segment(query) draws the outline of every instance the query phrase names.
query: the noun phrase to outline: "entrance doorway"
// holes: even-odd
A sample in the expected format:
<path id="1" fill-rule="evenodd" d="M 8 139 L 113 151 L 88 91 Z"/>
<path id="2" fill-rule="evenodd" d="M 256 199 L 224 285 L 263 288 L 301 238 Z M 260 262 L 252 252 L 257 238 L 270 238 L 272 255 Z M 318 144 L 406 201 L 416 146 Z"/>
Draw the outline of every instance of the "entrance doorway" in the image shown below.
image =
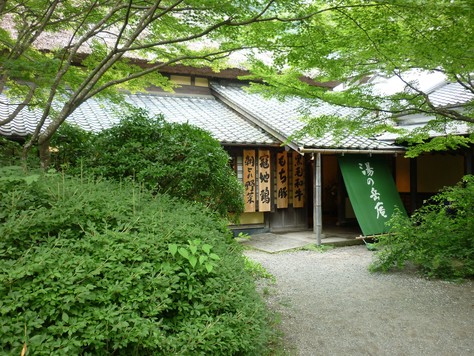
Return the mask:
<path id="1" fill-rule="evenodd" d="M 347 228 L 350 230 L 358 229 L 359 227 L 350 203 L 339 166 L 338 161 L 338 155 L 321 155 L 321 182 L 322 204 L 322 215 L 323 230 L 336 228 Z M 314 172 L 315 160 L 311 160 L 309 169 L 307 169 L 307 181 L 311 183 L 308 186 L 308 216 L 309 228 L 313 229 L 313 197 L 315 184 L 314 179 Z"/>

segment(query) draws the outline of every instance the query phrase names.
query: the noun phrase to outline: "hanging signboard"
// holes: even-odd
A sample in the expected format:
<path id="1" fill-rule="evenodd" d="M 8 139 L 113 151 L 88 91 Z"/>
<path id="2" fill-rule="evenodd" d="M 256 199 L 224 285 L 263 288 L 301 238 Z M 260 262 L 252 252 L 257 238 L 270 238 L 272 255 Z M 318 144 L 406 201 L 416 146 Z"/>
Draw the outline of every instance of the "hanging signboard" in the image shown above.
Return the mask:
<path id="1" fill-rule="evenodd" d="M 339 158 L 339 163 L 349 198 L 363 234 L 365 236 L 384 233 L 388 231 L 386 223 L 391 217 L 396 208 L 406 214 L 406 213 L 387 163 L 381 158 L 372 157 L 361 155 L 348 155 Z"/>
<path id="2" fill-rule="evenodd" d="M 286 151 L 277 154 L 277 159 L 276 163 L 277 167 L 276 173 L 277 187 L 277 208 L 288 208 L 289 188 L 288 165 L 288 155 Z"/>
<path id="3" fill-rule="evenodd" d="M 244 212 L 256 212 L 256 163 L 255 150 L 243 150 L 243 173 L 244 195 L 245 205 Z"/>
<path id="4" fill-rule="evenodd" d="M 259 204 L 258 210 L 262 212 L 271 211 L 271 202 L 272 198 L 271 189 L 271 169 L 270 150 L 258 150 L 258 188 L 259 192 L 258 197 Z"/>
<path id="5" fill-rule="evenodd" d="M 293 171 L 292 169 L 293 177 L 293 208 L 299 208 L 304 207 L 305 199 L 305 185 L 304 160 L 304 156 L 295 151 L 293 153 L 293 165 L 292 163 Z"/>

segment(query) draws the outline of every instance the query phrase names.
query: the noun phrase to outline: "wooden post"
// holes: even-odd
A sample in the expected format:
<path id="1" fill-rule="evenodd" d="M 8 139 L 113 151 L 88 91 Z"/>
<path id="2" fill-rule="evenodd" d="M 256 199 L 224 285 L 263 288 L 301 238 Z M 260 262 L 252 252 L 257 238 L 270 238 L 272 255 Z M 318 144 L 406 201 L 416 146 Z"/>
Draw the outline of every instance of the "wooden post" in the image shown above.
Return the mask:
<path id="1" fill-rule="evenodd" d="M 321 153 L 317 152 L 316 157 L 314 168 L 314 176 L 315 186 L 314 193 L 313 222 L 314 232 L 316 235 L 317 246 L 321 246 L 322 224 L 322 191 L 321 164 Z"/>

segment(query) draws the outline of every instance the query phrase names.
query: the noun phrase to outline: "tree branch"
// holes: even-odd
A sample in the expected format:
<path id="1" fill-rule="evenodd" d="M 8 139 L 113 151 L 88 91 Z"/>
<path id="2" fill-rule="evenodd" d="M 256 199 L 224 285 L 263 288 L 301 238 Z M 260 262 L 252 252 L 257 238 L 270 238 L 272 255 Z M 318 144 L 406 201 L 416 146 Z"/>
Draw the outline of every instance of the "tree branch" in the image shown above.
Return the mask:
<path id="1" fill-rule="evenodd" d="M 474 94 L 474 84 L 473 82 L 470 74 L 467 74 L 467 78 L 465 78 L 460 74 L 455 74 L 454 76 L 456 80 L 456 82 L 460 84 L 463 87 L 470 92 Z"/>
<path id="2" fill-rule="evenodd" d="M 462 121 L 472 123 L 474 123 L 474 118 L 464 115 L 459 112 L 455 110 L 444 107 L 438 107 L 434 105 L 430 99 L 428 94 L 419 89 L 409 82 L 404 79 L 401 74 L 394 70 L 394 74 L 408 87 L 423 97 L 425 101 L 424 104 L 430 108 L 429 112 L 420 108 L 413 108 L 414 111 L 417 112 L 436 114 L 441 115 L 456 121 Z"/>
<path id="3" fill-rule="evenodd" d="M 120 0 L 116 1 L 117 6 L 112 8 L 106 16 L 100 21 L 89 31 L 81 37 L 77 43 L 71 49 L 67 60 L 63 60 L 61 69 L 59 70 L 51 87 L 49 96 L 42 114 L 42 116 L 30 140 L 25 144 L 24 148 L 25 152 L 29 150 L 38 138 L 46 120 L 50 113 L 51 107 L 63 77 L 67 72 L 78 50 L 87 40 L 95 35 L 97 30 L 110 18 L 123 7 Z M 92 10 L 96 3 L 95 1 L 91 6 L 86 14 L 86 18 Z M 60 120 L 60 124 L 66 119 Z M 52 124 L 54 127 L 54 119 Z M 58 125 L 55 130 L 60 126 Z M 76 30 L 78 31 L 79 26 Z"/>
<path id="4" fill-rule="evenodd" d="M 9 123 L 14 120 L 17 116 L 23 109 L 24 107 L 28 106 L 32 99 L 35 91 L 37 87 L 34 83 L 30 83 L 32 84 L 27 84 L 29 88 L 29 89 L 28 93 L 23 101 L 19 104 L 13 104 L 17 106 L 13 112 L 5 119 L 1 121 L 0 122 L 0 126 L 5 125 Z"/>
<path id="5" fill-rule="evenodd" d="M 240 47 L 237 49 L 224 50 L 202 55 L 193 56 L 187 55 L 173 58 L 173 59 L 155 65 L 142 71 L 135 73 L 124 78 L 120 78 L 106 83 L 95 89 L 90 91 L 84 98 L 84 101 L 92 97 L 109 88 L 126 82 L 135 79 L 139 78 L 151 73 L 155 72 L 161 68 L 174 64 L 178 63 L 185 60 L 207 60 L 211 62 L 217 59 L 210 59 L 210 57 L 216 57 L 224 55 L 227 56 L 231 53 L 237 50 L 245 49 L 249 49 L 252 47 Z"/>

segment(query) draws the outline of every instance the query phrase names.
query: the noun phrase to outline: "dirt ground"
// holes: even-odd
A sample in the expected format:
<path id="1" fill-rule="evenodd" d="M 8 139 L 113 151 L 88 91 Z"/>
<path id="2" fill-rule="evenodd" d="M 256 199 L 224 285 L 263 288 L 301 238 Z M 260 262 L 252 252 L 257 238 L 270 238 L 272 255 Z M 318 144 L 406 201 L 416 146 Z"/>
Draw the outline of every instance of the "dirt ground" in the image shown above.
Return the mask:
<path id="1" fill-rule="evenodd" d="M 368 272 L 367 268 L 371 261 L 373 252 L 368 251 L 364 245 L 334 249 L 326 252 L 302 251 L 271 254 L 250 249 L 244 253 L 252 259 L 259 262 L 276 277 L 276 283 L 265 283 L 260 286 L 269 306 L 281 315 L 281 328 L 284 334 L 285 349 L 292 355 L 460 355 L 474 355 L 474 280 L 459 284 L 445 281 L 424 279 L 413 271 L 382 274 Z"/>

